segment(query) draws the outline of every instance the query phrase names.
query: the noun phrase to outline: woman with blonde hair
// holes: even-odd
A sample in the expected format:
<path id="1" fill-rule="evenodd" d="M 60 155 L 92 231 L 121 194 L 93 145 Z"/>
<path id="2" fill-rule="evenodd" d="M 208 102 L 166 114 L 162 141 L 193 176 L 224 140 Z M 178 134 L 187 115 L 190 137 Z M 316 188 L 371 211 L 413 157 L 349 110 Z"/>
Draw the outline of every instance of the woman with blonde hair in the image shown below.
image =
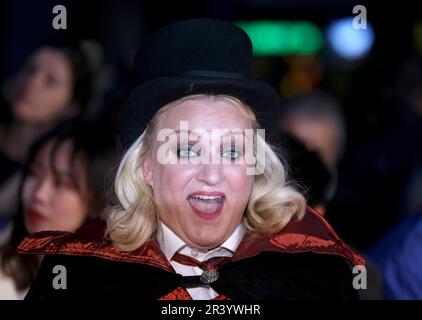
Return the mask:
<path id="1" fill-rule="evenodd" d="M 104 219 L 96 221 L 74 233 L 40 233 L 26 238 L 18 248 L 22 254 L 46 254 L 39 275 L 26 298 L 113 296 L 143 299 L 357 299 L 351 266 L 365 263 L 363 259 L 350 250 L 319 214 L 307 207 L 304 197 L 288 183 L 283 165 L 268 141 L 275 126 L 278 94 L 270 85 L 251 77 L 252 48 L 249 37 L 239 27 L 226 22 L 202 19 L 194 19 L 175 23 L 159 30 L 147 38 L 136 57 L 136 68 L 143 79 L 128 99 L 121 114 L 120 136 L 125 152 L 115 179 L 115 200 L 104 213 Z M 60 284 L 53 268 L 58 265 L 64 267 L 69 278 Z"/>

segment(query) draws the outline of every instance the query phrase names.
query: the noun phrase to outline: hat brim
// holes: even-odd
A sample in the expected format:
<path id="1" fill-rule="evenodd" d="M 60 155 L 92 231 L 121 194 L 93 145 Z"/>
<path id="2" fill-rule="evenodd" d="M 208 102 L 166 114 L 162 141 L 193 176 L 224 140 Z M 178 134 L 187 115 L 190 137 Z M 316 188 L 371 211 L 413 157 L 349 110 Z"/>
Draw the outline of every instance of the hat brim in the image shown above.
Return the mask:
<path id="1" fill-rule="evenodd" d="M 223 78 L 180 76 L 168 76 L 154 79 L 144 83 L 135 88 L 126 101 L 121 112 L 119 128 L 120 137 L 123 145 L 126 149 L 140 136 L 145 129 L 147 124 L 156 112 L 161 108 L 167 104 L 188 95 L 201 94 L 220 94 L 232 96 L 238 98 L 243 101 L 252 108 L 262 128 L 266 129 L 266 137 L 271 138 L 276 131 L 280 99 L 276 90 L 269 84 L 261 80 L 240 78 Z"/>

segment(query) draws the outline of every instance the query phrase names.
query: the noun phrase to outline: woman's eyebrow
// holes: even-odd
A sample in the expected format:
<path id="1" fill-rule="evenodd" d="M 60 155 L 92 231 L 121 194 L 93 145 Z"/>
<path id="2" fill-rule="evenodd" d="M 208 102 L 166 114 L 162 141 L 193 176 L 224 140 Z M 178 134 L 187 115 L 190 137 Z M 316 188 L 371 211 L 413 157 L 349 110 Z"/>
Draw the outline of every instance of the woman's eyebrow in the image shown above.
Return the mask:
<path id="1" fill-rule="evenodd" d="M 227 129 L 214 129 L 217 130 L 222 130 L 226 131 L 225 133 L 220 136 L 224 136 L 235 135 L 242 134 L 244 137 L 245 135 L 245 130 L 235 129 L 228 129 L 228 132 Z M 192 130 L 184 130 L 176 129 L 178 130 L 174 130 L 173 133 L 187 133 L 189 134 L 193 132 L 194 133 L 195 133 L 202 129 Z"/>
<path id="2" fill-rule="evenodd" d="M 39 169 L 40 168 L 44 168 L 43 163 L 38 160 L 34 160 L 33 162 L 29 164 L 28 168 L 35 168 Z"/>
<path id="3" fill-rule="evenodd" d="M 172 130 L 172 131 L 168 136 L 176 135 L 179 134 L 179 135 L 184 133 L 186 134 L 187 132 L 189 138 L 192 131 L 190 130 L 182 130 L 176 129 L 178 130 Z"/>
<path id="4" fill-rule="evenodd" d="M 62 178 L 67 178 L 72 179 L 73 177 L 73 173 L 71 171 L 65 170 L 65 171 L 55 168 L 54 167 L 52 171 L 54 175 L 54 176 Z"/>
<path id="5" fill-rule="evenodd" d="M 224 144 L 230 143 L 239 144 L 245 145 L 245 143 L 251 141 L 251 137 L 249 135 L 245 134 L 244 130 L 238 131 L 232 131 L 222 135 L 221 138 L 223 138 L 221 142 L 222 146 Z"/>
<path id="6" fill-rule="evenodd" d="M 197 141 L 201 140 L 201 135 L 193 135 L 192 137 L 191 133 L 196 131 L 188 130 L 176 130 L 169 135 L 169 136 L 173 135 L 177 135 L 178 133 L 178 137 L 180 140 L 181 134 L 185 133 L 189 134 L 187 135 L 188 141 Z"/>
<path id="7" fill-rule="evenodd" d="M 234 137 L 239 135 L 240 133 L 243 136 L 245 136 L 245 134 L 244 130 L 232 130 L 227 132 L 220 136 L 223 137 Z"/>
<path id="8" fill-rule="evenodd" d="M 70 177 L 72 176 L 72 172 L 67 170 L 63 171 L 61 170 L 56 170 L 56 174 L 60 176 Z"/>
<path id="9" fill-rule="evenodd" d="M 182 132 L 191 133 L 191 130 L 182 130 L 178 129 L 173 131 L 175 132 L 173 133 L 181 133 Z"/>
<path id="10" fill-rule="evenodd" d="M 218 137 L 220 141 L 220 146 L 228 143 L 234 143 L 238 144 L 240 138 L 243 145 L 246 141 L 250 141 L 250 135 L 245 134 L 245 130 L 235 129 L 229 129 L 228 131 L 225 129 L 215 129 L 218 130 L 226 130 L 223 134 Z M 176 129 L 171 132 L 167 137 L 171 136 L 176 135 L 179 143 L 182 136 L 181 134 L 187 134 L 187 141 L 192 142 L 199 142 L 203 140 L 203 136 L 200 134 L 195 134 L 198 130 L 184 130 Z M 191 133 L 195 133 L 192 136 Z M 210 135 L 207 136 L 210 137 Z"/>

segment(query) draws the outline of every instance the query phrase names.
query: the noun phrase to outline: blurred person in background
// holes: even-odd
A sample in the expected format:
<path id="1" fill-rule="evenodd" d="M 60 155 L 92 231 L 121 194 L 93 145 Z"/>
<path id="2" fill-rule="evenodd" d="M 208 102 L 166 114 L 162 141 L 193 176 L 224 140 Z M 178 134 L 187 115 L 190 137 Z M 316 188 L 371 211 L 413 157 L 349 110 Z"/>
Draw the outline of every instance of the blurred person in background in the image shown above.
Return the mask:
<path id="1" fill-rule="evenodd" d="M 280 148 L 282 156 L 287 162 L 287 173 L 290 179 L 296 182 L 298 187 L 306 197 L 308 201 L 308 205 L 324 216 L 330 200 L 328 196 L 329 189 L 332 184 L 332 176 L 330 171 L 320 158 L 318 153 L 310 150 L 296 137 L 286 132 L 279 131 L 278 138 Z M 375 263 L 365 255 L 367 275 L 367 288 L 359 291 L 360 298 L 364 300 L 378 300 L 383 298 L 383 279 L 382 272 Z"/>
<path id="2" fill-rule="evenodd" d="M 33 141 L 44 133 L 51 129 L 60 122 L 83 114 L 88 106 L 91 95 L 91 89 L 92 77 L 86 56 L 81 50 L 55 43 L 42 46 L 33 52 L 17 75 L 11 87 L 9 95 L 9 116 L 4 115 L 0 125 L 0 220 L 3 224 L 3 230 L 0 230 L 1 238 L 6 239 L 7 227 L 9 220 L 16 212 L 16 199 L 20 178 L 22 164 Z"/>
<path id="3" fill-rule="evenodd" d="M 422 266 L 422 257 L 421 253 L 422 247 L 422 210 L 419 210 L 392 229 L 376 243 L 365 252 L 377 265 L 382 271 L 384 284 L 385 282 L 383 296 L 386 299 L 397 299 L 402 300 L 415 299 L 422 300 L 422 278 L 421 274 Z"/>
<path id="4" fill-rule="evenodd" d="M 396 128 L 392 133 L 401 139 L 402 143 L 397 143 L 398 153 L 402 157 L 391 157 L 395 163 L 393 167 L 396 172 L 397 182 L 402 182 L 402 190 L 399 190 L 399 197 L 397 207 L 396 207 L 399 212 L 399 219 L 408 217 L 422 211 L 422 55 L 420 54 L 406 59 L 399 71 L 394 90 L 395 94 L 394 101 L 396 105 L 395 109 L 391 117 L 391 122 L 396 124 Z"/>
<path id="5" fill-rule="evenodd" d="M 422 197 L 421 190 L 422 181 L 419 172 L 422 162 L 422 57 L 418 55 L 402 61 L 396 71 L 383 88 L 383 99 L 379 103 L 383 107 L 375 126 L 347 155 L 340 171 L 339 185 L 337 194 L 328 211 L 329 220 L 346 239 L 360 249 L 365 250 L 376 243 L 388 232 L 395 227 L 405 219 L 419 211 Z M 365 174 L 365 180 L 362 184 L 361 173 Z M 339 216 L 336 212 L 342 212 L 344 216 Z M 356 229 L 361 231 L 358 235 Z M 334 213 L 331 217 L 330 212 Z"/>
<path id="6" fill-rule="evenodd" d="M 16 249 L 21 240 L 30 233 L 51 230 L 72 232 L 96 216 L 102 211 L 106 204 L 107 178 L 113 167 L 113 161 L 117 161 L 116 149 L 114 147 L 114 138 L 110 132 L 103 130 L 101 126 L 89 123 L 67 122 L 48 133 L 35 142 L 31 149 L 23 171 L 23 180 L 21 184 L 19 211 L 15 218 L 11 240 L 2 246 L 0 252 L 0 299 L 19 299 L 23 298 L 35 277 L 41 260 L 34 256 L 19 255 Z"/>
<path id="7" fill-rule="evenodd" d="M 280 130 L 278 136 L 279 141 L 278 144 L 281 151 L 282 157 L 280 160 L 284 159 L 287 163 L 287 174 L 289 178 L 296 182 L 298 187 L 306 197 L 309 205 L 322 215 L 326 214 L 325 213 L 327 202 L 326 195 L 331 183 L 331 174 L 330 172 L 320 158 L 318 153 L 310 150 L 297 138 L 291 134 Z"/>
<path id="8" fill-rule="evenodd" d="M 304 144 L 309 151 L 314 151 L 321 160 L 330 177 L 330 185 L 325 188 L 324 195 L 324 202 L 328 203 L 334 195 L 337 183 L 337 166 L 344 153 L 346 146 L 346 127 L 341 107 L 328 94 L 316 91 L 297 95 L 285 100 L 281 110 L 279 125 L 279 129 L 290 134 L 295 137 Z"/>
<path id="9" fill-rule="evenodd" d="M 394 87 L 392 104 L 384 120 L 384 135 L 378 141 L 377 155 L 378 163 L 384 163 L 382 167 L 378 166 L 378 170 L 374 170 L 378 181 L 384 181 L 376 191 L 387 195 L 386 203 L 389 207 L 387 212 L 393 219 L 387 232 L 377 241 L 367 249 L 367 253 L 377 264 L 382 271 L 385 284 L 384 299 L 422 299 L 422 279 L 420 271 L 422 267 L 422 124 L 422 57 L 418 55 L 406 60 L 400 68 Z"/>

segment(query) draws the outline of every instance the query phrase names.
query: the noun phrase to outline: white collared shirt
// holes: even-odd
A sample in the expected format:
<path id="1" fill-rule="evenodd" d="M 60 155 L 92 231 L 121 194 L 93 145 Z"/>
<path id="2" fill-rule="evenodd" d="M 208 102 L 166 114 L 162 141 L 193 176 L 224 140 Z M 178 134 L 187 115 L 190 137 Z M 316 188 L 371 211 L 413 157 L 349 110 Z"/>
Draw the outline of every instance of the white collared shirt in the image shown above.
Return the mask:
<path id="1" fill-rule="evenodd" d="M 214 257 L 232 257 L 246 233 L 246 229 L 242 222 L 239 224 L 229 238 L 222 244 L 218 247 L 211 250 L 201 250 L 188 247 L 172 230 L 167 227 L 164 223 L 160 222 L 156 234 L 156 238 L 160 248 L 175 270 L 176 272 L 185 276 L 193 276 L 200 275 L 204 272 L 202 269 L 196 266 L 189 266 L 181 264 L 172 260 L 175 253 L 179 253 L 196 259 L 202 262 Z M 217 292 L 207 285 L 205 285 L 192 288 L 186 288 L 193 300 L 209 300 L 218 296 Z"/>

